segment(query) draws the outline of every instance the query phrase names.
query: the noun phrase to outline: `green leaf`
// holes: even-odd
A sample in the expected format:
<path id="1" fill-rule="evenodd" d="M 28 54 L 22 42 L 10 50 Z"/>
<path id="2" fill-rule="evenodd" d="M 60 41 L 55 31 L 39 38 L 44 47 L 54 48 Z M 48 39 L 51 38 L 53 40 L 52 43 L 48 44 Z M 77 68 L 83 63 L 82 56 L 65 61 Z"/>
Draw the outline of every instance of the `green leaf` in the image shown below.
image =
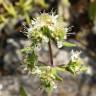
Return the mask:
<path id="1" fill-rule="evenodd" d="M 65 66 L 60 67 L 62 66 L 60 66 L 56 68 L 58 69 L 56 70 L 63 72 L 65 72 Z"/>
<path id="2" fill-rule="evenodd" d="M 27 96 L 27 95 L 23 86 L 20 86 L 20 96 Z"/>
<path id="3" fill-rule="evenodd" d="M 94 1 L 90 3 L 88 13 L 89 11 L 89 15 L 92 20 L 96 19 L 96 1 L 94 0 Z"/>
<path id="4" fill-rule="evenodd" d="M 45 8 L 48 8 L 50 6 L 44 1 L 46 0 L 37 0 L 37 2 L 35 2 Z"/>
<path id="5" fill-rule="evenodd" d="M 64 43 L 64 46 L 69 47 L 75 47 L 77 45 L 66 41 Z"/>
<path id="6" fill-rule="evenodd" d="M 63 81 L 63 80 L 59 75 L 55 75 L 55 79 L 59 81 Z"/>
<path id="7" fill-rule="evenodd" d="M 77 66 L 78 68 L 80 64 L 78 62 L 74 62 L 70 61 L 68 65 L 66 66 L 65 70 L 69 72 L 74 75 L 76 74 L 77 68 Z"/>
<path id="8" fill-rule="evenodd" d="M 12 3 L 8 1 L 9 2 L 2 2 L 2 4 L 7 12 L 9 12 L 7 13 L 13 16 L 13 17 L 17 17 L 17 13 L 15 8 L 12 4 Z"/>
<path id="9" fill-rule="evenodd" d="M 31 47 L 26 47 L 22 49 L 21 50 L 22 53 L 27 53 L 32 51 Z"/>
<path id="10" fill-rule="evenodd" d="M 24 14 L 27 24 L 30 24 L 31 21 L 29 16 L 27 12 L 24 12 Z"/>
<path id="11" fill-rule="evenodd" d="M 66 66 L 66 71 L 70 72 L 71 74 L 75 75 L 75 71 L 74 68 L 68 66 L 67 68 Z"/>

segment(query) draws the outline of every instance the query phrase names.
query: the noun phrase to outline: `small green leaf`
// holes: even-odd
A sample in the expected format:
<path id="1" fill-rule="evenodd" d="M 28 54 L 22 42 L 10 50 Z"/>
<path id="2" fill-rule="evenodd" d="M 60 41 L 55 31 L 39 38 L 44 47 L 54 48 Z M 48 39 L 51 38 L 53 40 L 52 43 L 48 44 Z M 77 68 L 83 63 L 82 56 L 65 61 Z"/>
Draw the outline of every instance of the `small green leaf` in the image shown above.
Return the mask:
<path id="1" fill-rule="evenodd" d="M 96 1 L 94 0 L 94 1 L 90 3 L 88 13 L 89 11 L 89 15 L 92 20 L 96 19 Z"/>
<path id="2" fill-rule="evenodd" d="M 56 70 L 63 72 L 65 72 L 65 66 L 60 67 L 62 66 L 60 66 L 56 68 L 58 69 Z"/>
<path id="3" fill-rule="evenodd" d="M 27 96 L 27 95 L 23 86 L 20 86 L 20 96 Z"/>
<path id="4" fill-rule="evenodd" d="M 55 79 L 59 81 L 63 81 L 63 80 L 59 75 L 55 75 Z"/>
<path id="5" fill-rule="evenodd" d="M 50 6 L 44 1 L 46 0 L 37 0 L 37 2 L 34 2 L 40 5 L 45 8 L 48 8 Z"/>
<path id="6" fill-rule="evenodd" d="M 74 68 L 67 66 L 66 69 L 66 71 L 70 72 L 71 74 L 75 75 L 75 71 Z"/>
<path id="7" fill-rule="evenodd" d="M 69 47 L 75 47 L 77 45 L 66 41 L 64 43 L 64 46 Z"/>

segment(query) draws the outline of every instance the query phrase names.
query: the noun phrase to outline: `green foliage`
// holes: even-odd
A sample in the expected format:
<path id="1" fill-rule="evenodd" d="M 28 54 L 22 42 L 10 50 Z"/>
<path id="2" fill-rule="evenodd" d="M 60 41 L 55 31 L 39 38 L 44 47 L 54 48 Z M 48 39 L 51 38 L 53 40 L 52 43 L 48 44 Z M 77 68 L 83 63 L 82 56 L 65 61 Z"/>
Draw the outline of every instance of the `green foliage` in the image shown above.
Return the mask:
<path id="1" fill-rule="evenodd" d="M 64 46 L 69 47 L 75 47 L 77 45 L 69 42 L 66 42 L 65 40 L 64 45 Z"/>
<path id="2" fill-rule="evenodd" d="M 24 61 L 25 62 L 26 62 L 28 68 L 31 70 L 34 68 L 37 63 L 37 57 L 35 53 L 34 49 L 31 48 L 31 47 L 27 47 L 23 49 L 22 52 L 23 53 L 27 54 L 26 55 Z"/>
<path id="3" fill-rule="evenodd" d="M 69 66 L 66 66 L 65 70 L 66 70 L 74 75 L 79 74 L 77 73 L 86 71 L 86 67 L 83 66 L 79 60 L 75 62 L 70 61 L 68 65 Z"/>
<path id="4" fill-rule="evenodd" d="M 92 20 L 95 20 L 96 18 L 96 0 L 94 0 L 90 3 L 89 8 L 89 15 Z"/>
<path id="5" fill-rule="evenodd" d="M 76 52 L 74 53 L 73 49 L 71 52 L 71 58 L 69 62 L 65 68 L 65 70 L 69 71 L 70 72 L 74 75 L 78 74 L 78 73 L 86 71 L 86 67 L 84 66 L 82 61 L 79 56 L 80 54 L 80 52 Z"/>
<path id="6" fill-rule="evenodd" d="M 7 24 L 7 21 L 12 20 L 13 21 L 17 21 L 21 19 L 21 18 L 25 20 L 26 20 L 27 24 L 30 24 L 31 22 L 30 18 L 30 14 L 32 11 L 33 9 L 34 11 L 34 7 L 32 7 L 36 5 L 37 2 L 40 6 L 41 4 L 41 7 L 45 8 L 46 7 L 47 9 L 48 6 L 45 2 L 44 0 L 38 0 L 40 1 L 34 0 L 19 0 L 15 2 L 14 0 L 15 3 L 14 6 L 10 0 L 0 0 L 0 5 L 4 6 L 2 7 L 4 11 L 4 12 L 0 14 L 0 23 L 4 24 L 3 25 Z"/>
<path id="7" fill-rule="evenodd" d="M 14 6 L 13 7 L 12 3 L 7 0 L 7 1 L 4 2 L 3 0 L 2 3 L 1 3 L 6 11 L 7 11 L 8 14 L 14 17 L 17 17 L 17 13 Z M 6 3 L 5 4 L 5 2 L 6 2 Z"/>
<path id="8" fill-rule="evenodd" d="M 20 96 L 27 96 L 27 95 L 23 86 L 20 86 Z"/>
<path id="9" fill-rule="evenodd" d="M 41 81 L 41 85 L 43 85 L 44 89 L 47 91 L 51 91 L 52 89 L 57 88 L 56 83 L 55 85 L 55 80 L 62 81 L 62 79 L 58 74 L 58 72 L 61 70 L 58 70 L 59 67 L 43 66 L 38 66 L 40 67 L 36 66 L 35 67 L 32 71 L 32 75 L 33 74 L 39 75 L 39 77 Z M 64 69 L 63 68 L 63 70 L 64 70 Z"/>
<path id="10" fill-rule="evenodd" d="M 35 3 L 40 5 L 44 8 L 48 8 L 50 6 L 44 2 L 46 1 L 44 0 L 34 0 Z"/>
<path id="11" fill-rule="evenodd" d="M 33 7 L 33 0 L 20 0 L 20 1 L 16 3 L 16 7 L 20 8 L 17 10 L 20 11 L 19 14 L 21 12 L 22 13 L 22 17 L 24 13 L 24 17 L 28 24 L 30 24 L 30 20 L 29 13 Z M 22 10 L 23 11 L 21 11 L 21 10 Z"/>

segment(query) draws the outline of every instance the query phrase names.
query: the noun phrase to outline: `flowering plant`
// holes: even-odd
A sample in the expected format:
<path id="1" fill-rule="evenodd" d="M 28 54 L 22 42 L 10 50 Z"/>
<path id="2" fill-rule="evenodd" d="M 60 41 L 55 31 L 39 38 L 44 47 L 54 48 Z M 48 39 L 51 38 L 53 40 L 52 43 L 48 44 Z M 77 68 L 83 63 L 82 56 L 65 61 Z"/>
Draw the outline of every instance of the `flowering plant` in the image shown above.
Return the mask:
<path id="1" fill-rule="evenodd" d="M 28 29 L 28 32 L 25 32 L 25 33 L 29 39 L 30 40 L 30 44 L 21 51 L 26 54 L 25 55 L 24 58 L 25 56 L 24 62 L 25 62 L 27 66 L 26 66 L 30 73 L 37 75 L 40 79 L 43 86 L 47 91 L 50 90 L 51 90 L 57 87 L 55 81 L 58 80 L 62 80 L 62 78 L 58 75 L 58 71 L 63 71 L 61 72 L 68 71 L 74 74 L 74 75 L 79 72 L 83 70 L 83 69 L 80 58 L 79 57 L 80 51 L 79 53 L 77 52 L 72 51 L 72 55 L 70 59 L 69 60 L 68 64 L 66 66 L 64 65 L 59 66 L 54 64 L 52 54 L 51 41 L 55 41 L 57 45 L 58 48 L 60 48 L 64 46 L 68 46 L 68 47 L 72 46 L 76 46 L 74 44 L 67 42 L 66 41 L 68 32 L 67 34 L 67 31 L 68 29 L 65 23 L 60 19 L 58 15 L 50 14 L 46 13 L 42 13 L 42 14 L 33 19 L 31 24 L 30 25 Z M 39 62 L 38 57 L 37 49 L 43 45 L 41 44 L 48 44 L 50 60 L 50 64 L 41 64 L 41 62 Z"/>

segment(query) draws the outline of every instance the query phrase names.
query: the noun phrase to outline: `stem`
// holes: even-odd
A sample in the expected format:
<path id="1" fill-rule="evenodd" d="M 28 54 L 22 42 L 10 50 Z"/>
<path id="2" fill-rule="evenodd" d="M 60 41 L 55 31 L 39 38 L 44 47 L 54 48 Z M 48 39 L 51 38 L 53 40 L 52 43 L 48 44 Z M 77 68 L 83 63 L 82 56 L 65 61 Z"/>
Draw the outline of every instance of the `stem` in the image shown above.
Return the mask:
<path id="1" fill-rule="evenodd" d="M 47 66 L 49 65 L 41 61 L 37 61 L 40 63 Z"/>
<path id="2" fill-rule="evenodd" d="M 50 38 L 48 44 L 49 49 L 49 53 L 51 66 L 53 66 L 53 59 L 52 52 L 51 43 Z"/>

